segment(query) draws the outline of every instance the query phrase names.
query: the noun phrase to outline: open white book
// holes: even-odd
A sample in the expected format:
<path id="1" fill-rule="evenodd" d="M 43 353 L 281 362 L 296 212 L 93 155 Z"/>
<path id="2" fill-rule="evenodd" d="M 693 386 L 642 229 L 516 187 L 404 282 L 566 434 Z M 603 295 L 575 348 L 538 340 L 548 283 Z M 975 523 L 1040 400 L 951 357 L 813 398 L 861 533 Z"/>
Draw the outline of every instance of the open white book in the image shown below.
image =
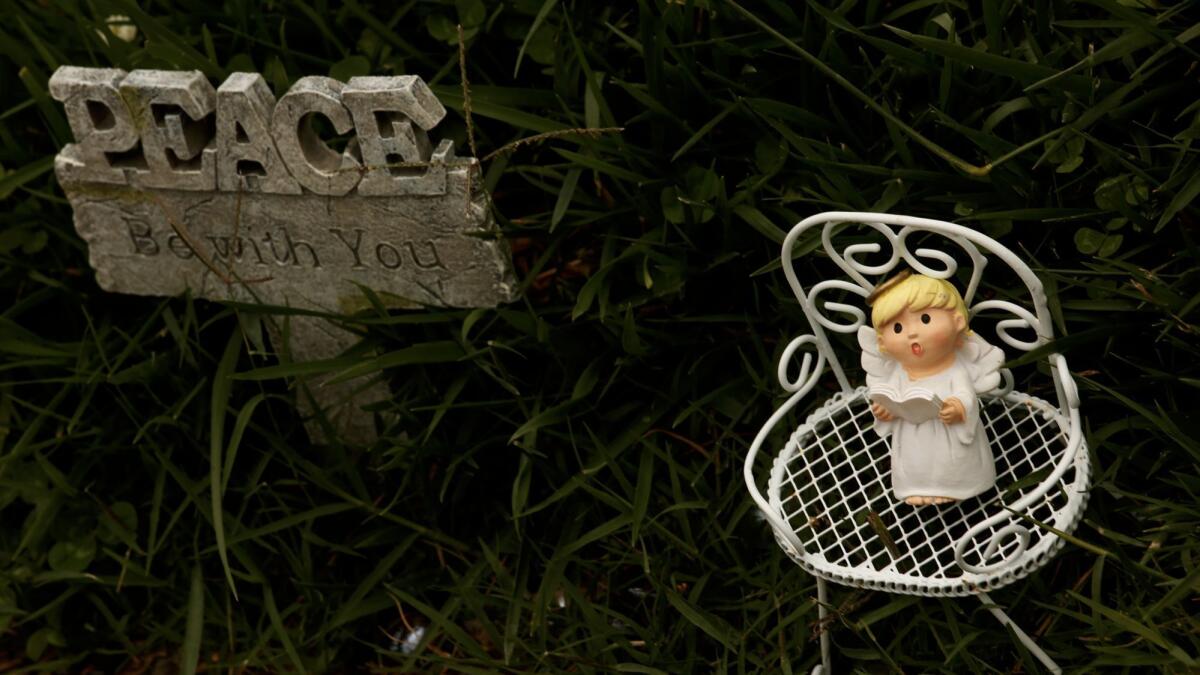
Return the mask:
<path id="1" fill-rule="evenodd" d="M 871 401 L 878 403 L 888 410 L 895 417 L 914 423 L 921 423 L 937 417 L 943 405 L 942 399 L 935 393 L 922 387 L 910 386 L 903 395 L 889 384 L 882 383 L 869 386 L 868 395 Z"/>

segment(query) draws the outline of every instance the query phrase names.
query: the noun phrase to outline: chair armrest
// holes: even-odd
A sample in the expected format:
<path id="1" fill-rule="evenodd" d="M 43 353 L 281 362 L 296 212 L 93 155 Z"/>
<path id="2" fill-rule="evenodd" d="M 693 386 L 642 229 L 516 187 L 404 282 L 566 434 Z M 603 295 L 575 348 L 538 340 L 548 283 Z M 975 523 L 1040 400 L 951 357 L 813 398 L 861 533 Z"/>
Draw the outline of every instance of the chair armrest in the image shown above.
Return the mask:
<path id="1" fill-rule="evenodd" d="M 990 574 L 1017 563 L 1029 547 L 1030 533 L 1027 527 L 1021 523 L 1012 523 L 997 531 L 989 540 L 983 555 L 983 560 L 990 558 L 1000 546 L 1005 538 L 1015 535 L 1020 539 L 1017 549 L 1000 562 L 976 566 L 964 561 L 964 554 L 971 541 L 982 532 L 1001 522 L 1023 515 L 1052 489 L 1077 460 L 1077 456 L 1083 447 L 1083 435 L 1079 412 L 1077 393 L 1072 400 L 1071 394 L 1074 384 L 1072 380 L 1069 385 L 1064 385 L 1064 403 L 1070 404 L 1073 400 L 1075 405 L 1067 408 L 1067 441 L 1052 471 L 1038 483 L 1036 487 L 1002 511 L 977 524 L 965 533 L 955 545 L 955 559 L 957 564 L 967 572 L 978 574 Z M 1061 369 L 1065 373 L 1065 360 L 1061 360 Z"/>
<path id="2" fill-rule="evenodd" d="M 818 348 L 815 366 L 810 353 L 804 354 L 799 375 L 794 379 L 787 378 L 787 368 L 799 348 L 806 344 L 818 344 L 815 335 L 807 334 L 793 339 L 785 348 L 777 369 L 777 376 L 782 388 L 792 394 L 779 406 L 759 431 L 753 441 L 745 459 L 743 476 L 751 496 L 778 536 L 799 550 L 801 543 L 788 525 L 771 507 L 758 488 L 753 473 L 754 462 L 759 451 L 774 428 L 816 384 L 823 371 L 826 362 L 825 357 Z"/>

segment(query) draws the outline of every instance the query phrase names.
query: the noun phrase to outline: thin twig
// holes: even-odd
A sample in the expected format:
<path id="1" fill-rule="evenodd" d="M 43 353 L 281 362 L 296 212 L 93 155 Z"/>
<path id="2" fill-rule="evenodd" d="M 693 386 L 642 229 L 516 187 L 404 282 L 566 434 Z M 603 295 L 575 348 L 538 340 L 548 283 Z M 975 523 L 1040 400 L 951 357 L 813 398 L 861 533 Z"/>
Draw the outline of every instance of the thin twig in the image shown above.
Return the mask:
<path id="1" fill-rule="evenodd" d="M 164 202 L 155 194 L 146 191 L 146 196 L 150 198 L 158 207 L 171 227 L 193 253 L 206 267 L 220 278 L 227 285 L 233 284 L 233 280 L 221 271 L 202 250 L 187 228 L 174 218 Z"/>
<path id="2" fill-rule="evenodd" d="M 202 249 L 198 243 L 192 236 L 187 227 L 174 217 L 163 201 L 156 195 L 150 192 L 143 192 L 149 199 L 156 204 L 171 227 L 198 259 L 227 285 L 232 285 L 236 282 L 245 285 L 270 281 L 273 277 L 266 277 L 251 279 L 241 279 L 234 270 L 231 263 L 227 264 L 227 268 L 232 276 L 223 273 Z M 240 219 L 240 192 L 239 190 L 237 207 Z"/>
<path id="3" fill-rule="evenodd" d="M 471 99 L 470 88 L 466 70 L 464 35 L 462 25 L 458 23 L 457 32 L 459 56 L 460 76 L 463 95 L 463 110 L 465 119 L 468 142 L 472 157 L 478 157 L 475 140 L 472 117 Z"/>
<path id="4" fill-rule="evenodd" d="M 604 134 L 624 132 L 624 127 L 606 127 L 604 128 L 576 128 L 551 131 L 520 139 L 503 146 L 483 157 L 481 161 L 488 161 L 497 156 L 510 153 L 521 147 L 555 138 L 573 135 L 582 135 L 595 138 Z"/>
<path id="5" fill-rule="evenodd" d="M 475 141 L 473 124 L 470 87 L 466 69 L 465 43 L 463 29 L 461 24 L 457 24 L 457 34 L 459 54 L 460 77 L 463 97 L 463 109 L 470 152 L 473 161 L 477 160 L 478 155 Z M 474 189 L 473 184 L 475 168 L 481 168 L 476 161 L 468 170 L 466 176 L 466 186 L 464 194 L 464 216 L 469 218 L 471 203 L 471 196 Z"/>

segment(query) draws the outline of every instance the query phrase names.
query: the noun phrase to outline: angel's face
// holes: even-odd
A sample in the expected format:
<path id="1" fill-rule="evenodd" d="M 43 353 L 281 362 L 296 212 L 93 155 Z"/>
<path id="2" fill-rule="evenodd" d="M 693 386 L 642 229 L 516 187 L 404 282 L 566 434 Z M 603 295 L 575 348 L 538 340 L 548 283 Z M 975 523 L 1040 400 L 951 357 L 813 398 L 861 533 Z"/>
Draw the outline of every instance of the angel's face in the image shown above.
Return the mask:
<path id="1" fill-rule="evenodd" d="M 914 372 L 933 373 L 948 365 L 953 359 L 966 323 L 963 317 L 951 309 L 930 307 L 922 310 L 904 310 L 880 327 L 880 347 L 885 354 L 898 361 L 908 370 Z"/>

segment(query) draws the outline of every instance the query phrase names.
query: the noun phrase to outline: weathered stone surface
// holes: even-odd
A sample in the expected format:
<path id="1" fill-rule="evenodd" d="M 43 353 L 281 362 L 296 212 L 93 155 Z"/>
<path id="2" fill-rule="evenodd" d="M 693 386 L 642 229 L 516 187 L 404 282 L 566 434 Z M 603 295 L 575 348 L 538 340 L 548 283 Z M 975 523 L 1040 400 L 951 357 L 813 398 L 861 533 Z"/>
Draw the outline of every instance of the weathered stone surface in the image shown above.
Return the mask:
<path id="1" fill-rule="evenodd" d="M 403 165 L 428 163 L 433 153 L 425 130 L 432 129 L 445 115 L 445 109 L 421 79 L 414 76 L 392 77 L 353 77 L 342 91 L 343 101 L 350 110 L 359 133 L 359 145 L 366 169 L 358 186 L 358 193 L 366 195 L 402 194 L 438 194 L 444 191 L 444 157 L 428 171 L 410 169 Z M 438 152 L 444 156 L 447 148 L 439 147 Z"/>
<path id="2" fill-rule="evenodd" d="M 216 131 L 218 188 L 223 191 L 263 192 L 287 194 L 302 194 L 300 184 L 291 176 L 277 149 L 271 131 L 272 116 L 275 106 L 275 98 L 262 76 L 256 73 L 234 73 L 217 89 L 217 116 Z"/>
<path id="3" fill-rule="evenodd" d="M 100 285 L 108 291 L 159 296 L 189 292 L 198 297 L 346 313 L 369 306 L 361 287 L 369 288 L 391 306 L 491 307 L 512 300 L 515 287 L 507 245 L 497 234 L 475 159 L 456 158 L 451 141 L 443 140 L 433 148 L 426 132 L 445 116 L 445 110 L 419 77 L 354 77 L 348 86 L 326 77 L 303 77 L 277 103 L 259 74 L 236 73 L 215 91 L 200 72 L 134 71 L 62 67 L 50 78 L 51 95 L 64 103 L 77 142 L 64 147 L 56 161 L 56 173 L 75 211 L 76 229 L 89 245 L 89 258 Z M 342 352 L 354 336 L 325 322 L 307 319 L 297 322 L 287 345 L 294 358 L 325 358 Z M 325 386 L 311 379 L 308 386 L 327 415 L 355 395 L 350 411 L 386 396 L 386 388 L 354 382 Z M 356 134 L 342 152 L 331 149 L 306 121 L 311 114 L 324 117 L 338 134 Z M 335 412 L 344 432 L 364 441 L 373 431 L 369 415 Z"/>
<path id="4" fill-rule="evenodd" d="M 56 158 L 56 170 L 61 183 L 93 182 L 125 184 L 127 179 L 122 168 L 114 166 L 110 157 L 132 150 L 138 143 L 139 136 L 128 109 L 121 98 L 118 86 L 127 74 L 122 70 L 65 66 L 56 70 L 49 82 L 49 89 L 53 97 L 63 103 L 76 142 L 65 146 Z"/>
<path id="5" fill-rule="evenodd" d="M 320 411 L 338 439 L 347 443 L 361 445 L 369 444 L 377 438 L 373 415 L 361 408 L 390 398 L 387 382 L 375 376 L 363 376 L 335 383 L 331 381 L 338 373 L 328 373 L 297 381 L 296 405 L 305 421 L 306 432 L 314 442 L 327 444 L 333 441 L 327 434 L 325 426 L 317 416 Z M 284 329 L 276 323 L 266 323 L 273 345 L 288 345 L 287 358 L 294 362 L 313 361 L 337 357 L 357 343 L 358 336 L 322 318 L 307 316 L 290 316 L 286 320 L 287 340 L 281 334 Z"/>
<path id="6" fill-rule="evenodd" d="M 144 295 L 177 295 L 189 290 L 197 297 L 280 305 L 342 313 L 365 307 L 361 283 L 395 306 L 427 305 L 460 307 L 493 306 L 511 299 L 513 285 L 505 243 L 495 237 L 485 195 L 467 193 L 468 167 L 464 164 L 447 170 L 445 195 L 385 197 L 215 193 L 145 189 L 98 184 L 64 186 L 75 210 L 76 230 L 88 242 L 90 261 L 104 290 Z"/>
<path id="7" fill-rule="evenodd" d="M 340 154 L 329 148 L 309 126 L 301 124 L 305 115 L 319 113 L 329 120 L 337 134 L 347 134 L 355 128 L 349 111 L 341 101 L 342 83 L 329 77 L 311 76 L 300 79 L 276 104 L 273 119 L 273 133 L 280 152 L 291 173 L 303 187 L 319 195 L 345 195 L 357 185 L 362 174 L 361 163 L 354 157 L 357 142 L 352 143 Z"/>
<path id="8" fill-rule="evenodd" d="M 147 188 L 163 188 L 198 191 L 213 191 L 216 187 L 216 151 L 209 143 L 212 133 L 204 121 L 216 107 L 216 93 L 202 73 L 149 70 L 132 71 L 121 83 L 119 89 L 138 129 L 141 140 L 145 169 L 136 168 L 129 171 L 130 183 Z"/>

